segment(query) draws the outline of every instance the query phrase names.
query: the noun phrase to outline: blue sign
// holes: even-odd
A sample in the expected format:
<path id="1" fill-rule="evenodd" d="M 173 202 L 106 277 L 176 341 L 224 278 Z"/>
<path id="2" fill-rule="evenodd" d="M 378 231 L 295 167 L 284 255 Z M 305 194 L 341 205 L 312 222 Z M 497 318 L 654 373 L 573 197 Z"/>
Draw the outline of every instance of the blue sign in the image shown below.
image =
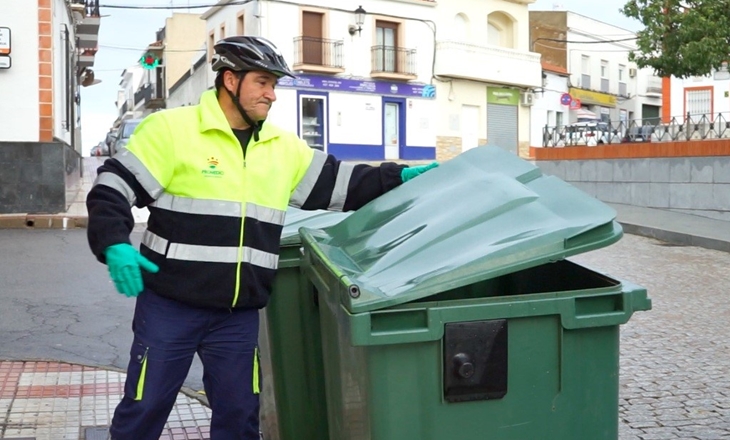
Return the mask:
<path id="1" fill-rule="evenodd" d="M 376 94 L 387 96 L 416 97 L 431 99 L 435 99 L 435 86 L 427 84 L 420 84 L 400 83 L 362 79 L 343 78 L 330 76 L 306 75 L 301 75 L 296 78 L 284 77 L 279 79 L 277 86 L 287 88 L 308 89 L 322 91 L 337 91 Z"/>
<path id="2" fill-rule="evenodd" d="M 570 105 L 572 101 L 572 97 L 571 95 L 567 93 L 563 93 L 561 96 L 560 101 L 562 105 Z"/>

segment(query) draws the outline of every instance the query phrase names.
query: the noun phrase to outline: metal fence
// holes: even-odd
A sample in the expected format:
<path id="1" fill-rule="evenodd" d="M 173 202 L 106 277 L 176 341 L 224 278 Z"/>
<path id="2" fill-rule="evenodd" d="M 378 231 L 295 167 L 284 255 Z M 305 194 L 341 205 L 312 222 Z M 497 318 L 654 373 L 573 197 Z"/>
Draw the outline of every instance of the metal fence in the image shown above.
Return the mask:
<path id="1" fill-rule="evenodd" d="M 716 114 L 688 115 L 673 118 L 667 123 L 662 122 L 660 118 L 623 121 L 600 121 L 580 122 L 558 126 L 547 126 L 543 128 L 543 147 L 590 146 L 609 144 L 644 142 L 665 142 L 712 139 L 730 139 L 730 113 L 720 113 Z"/>

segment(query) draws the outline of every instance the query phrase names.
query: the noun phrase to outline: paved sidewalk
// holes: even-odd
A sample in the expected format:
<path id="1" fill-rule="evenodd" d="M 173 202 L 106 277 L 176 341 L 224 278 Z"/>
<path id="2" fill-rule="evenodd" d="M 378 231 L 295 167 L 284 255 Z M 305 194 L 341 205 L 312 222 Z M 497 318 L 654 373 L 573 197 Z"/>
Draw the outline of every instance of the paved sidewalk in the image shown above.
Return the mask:
<path id="1" fill-rule="evenodd" d="M 123 394 L 125 374 L 119 372 L 72 364 L 55 362 L 0 361 L 0 438 L 6 439 L 43 440 L 75 440 L 89 438 L 106 439 L 98 436 L 109 426 L 113 412 Z M 209 438 L 210 410 L 195 399 L 180 392 L 160 440 L 200 440 Z"/>

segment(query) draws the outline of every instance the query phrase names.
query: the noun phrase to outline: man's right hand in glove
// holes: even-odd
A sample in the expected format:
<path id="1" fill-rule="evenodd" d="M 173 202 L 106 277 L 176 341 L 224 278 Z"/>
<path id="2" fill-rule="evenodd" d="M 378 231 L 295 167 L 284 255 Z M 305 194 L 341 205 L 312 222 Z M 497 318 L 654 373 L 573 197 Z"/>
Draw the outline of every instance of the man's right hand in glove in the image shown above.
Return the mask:
<path id="1" fill-rule="evenodd" d="M 140 254 L 131 244 L 122 243 L 109 246 L 104 252 L 109 272 L 117 290 L 128 297 L 136 297 L 144 288 L 141 271 L 143 269 L 149 272 L 154 273 L 158 272 L 158 266 Z"/>

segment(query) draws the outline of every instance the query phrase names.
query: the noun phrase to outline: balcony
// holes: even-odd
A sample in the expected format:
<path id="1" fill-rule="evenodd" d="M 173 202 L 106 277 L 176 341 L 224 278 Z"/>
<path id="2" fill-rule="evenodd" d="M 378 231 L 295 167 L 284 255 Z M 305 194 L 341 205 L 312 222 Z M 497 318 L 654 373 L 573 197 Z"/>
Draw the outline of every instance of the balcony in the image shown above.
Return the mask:
<path id="1" fill-rule="evenodd" d="M 149 110 L 157 110 L 166 108 L 166 92 L 161 82 L 157 83 L 146 83 L 135 93 L 134 98 L 135 108 L 138 104 L 142 104 L 142 107 Z"/>
<path id="2" fill-rule="evenodd" d="M 482 46 L 452 41 L 439 41 L 436 47 L 436 63 L 435 72 L 437 76 L 466 79 L 499 84 L 507 84 L 525 87 L 542 87 L 542 70 L 539 54 L 494 46 Z"/>
<path id="3" fill-rule="evenodd" d="M 294 38 L 295 55 L 293 69 L 308 72 L 337 74 L 345 71 L 343 61 L 343 40 L 333 40 L 311 37 L 301 36 Z"/>
<path id="4" fill-rule="evenodd" d="M 77 66 L 80 71 L 86 68 L 90 68 L 94 66 L 95 55 L 97 51 L 96 49 L 84 49 L 86 50 L 81 50 L 77 59 Z"/>
<path id="5" fill-rule="evenodd" d="M 416 50 L 390 46 L 379 45 L 371 47 L 371 56 L 372 62 L 371 73 L 371 77 L 396 80 L 411 80 L 417 78 L 416 69 Z"/>
<path id="6" fill-rule="evenodd" d="M 653 76 L 648 79 L 646 91 L 646 96 L 654 98 L 661 98 L 663 89 L 662 86 L 662 81 L 660 77 Z"/>

